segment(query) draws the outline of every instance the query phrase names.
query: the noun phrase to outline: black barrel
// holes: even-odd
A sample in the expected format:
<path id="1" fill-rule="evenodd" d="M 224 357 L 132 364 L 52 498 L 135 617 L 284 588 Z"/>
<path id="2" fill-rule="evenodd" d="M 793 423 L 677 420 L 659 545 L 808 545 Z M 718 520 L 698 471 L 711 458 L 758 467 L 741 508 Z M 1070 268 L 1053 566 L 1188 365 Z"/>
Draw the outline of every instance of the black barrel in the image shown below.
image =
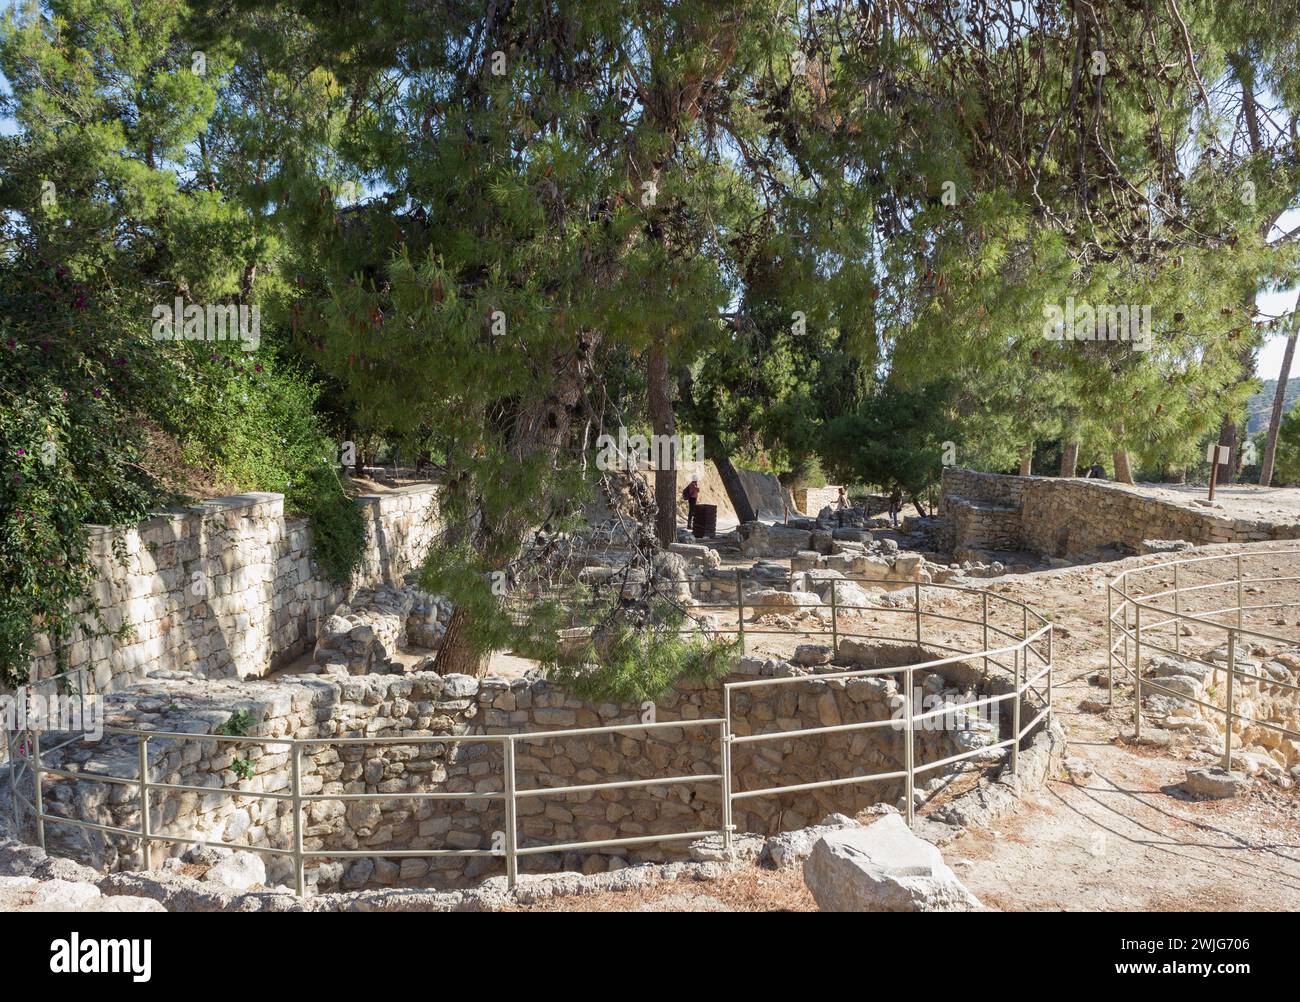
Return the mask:
<path id="1" fill-rule="evenodd" d="M 703 504 L 696 504 L 693 524 L 693 532 L 696 539 L 716 536 L 717 514 L 717 505 Z"/>

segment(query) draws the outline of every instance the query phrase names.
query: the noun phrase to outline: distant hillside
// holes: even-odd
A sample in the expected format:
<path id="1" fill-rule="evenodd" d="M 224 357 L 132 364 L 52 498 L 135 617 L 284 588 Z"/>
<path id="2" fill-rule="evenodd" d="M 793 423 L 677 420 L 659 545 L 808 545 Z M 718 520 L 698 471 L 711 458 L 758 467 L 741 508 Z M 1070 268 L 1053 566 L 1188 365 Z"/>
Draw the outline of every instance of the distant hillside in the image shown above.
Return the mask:
<path id="1" fill-rule="evenodd" d="M 1270 379 L 1263 382 L 1263 389 L 1249 399 L 1247 404 L 1248 424 L 1248 433 L 1252 434 L 1266 430 L 1276 390 L 1277 380 Z M 1294 377 L 1288 380 L 1284 398 L 1284 414 L 1290 411 L 1300 396 L 1300 378 Z"/>

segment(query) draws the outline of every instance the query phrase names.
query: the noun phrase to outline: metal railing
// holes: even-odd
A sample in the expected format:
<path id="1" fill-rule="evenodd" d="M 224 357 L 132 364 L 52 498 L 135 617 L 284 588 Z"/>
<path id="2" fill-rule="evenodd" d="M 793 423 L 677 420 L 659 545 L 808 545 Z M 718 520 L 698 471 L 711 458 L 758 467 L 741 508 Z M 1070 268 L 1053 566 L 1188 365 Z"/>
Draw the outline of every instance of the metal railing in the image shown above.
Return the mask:
<path id="1" fill-rule="evenodd" d="M 924 647 L 959 652 L 952 656 L 905 665 L 724 683 L 722 716 L 517 733 L 384 737 L 285 738 L 104 727 L 104 733 L 136 740 L 138 764 L 135 776 L 112 776 L 64 769 L 46 764 L 39 730 L 9 734 L 11 792 L 16 818 L 30 810 L 38 844 L 46 847 L 46 825 L 63 825 L 140 842 L 145 869 L 151 869 L 156 842 L 239 849 L 292 859 L 296 892 L 306 893 L 305 864 L 309 859 L 491 857 L 504 859 L 508 887 L 516 887 L 520 856 L 602 849 L 720 837 L 724 853 L 732 854 L 734 804 L 738 801 L 891 780 L 905 781 L 907 823 L 913 824 L 916 776 L 998 749 L 1010 748 L 1010 770 L 1018 770 L 1020 745 L 1052 711 L 1053 640 L 1051 623 L 1024 603 L 991 592 L 952 585 L 912 585 L 913 606 L 848 604 L 837 601 L 842 582 L 887 585 L 878 579 L 832 578 L 830 636 L 833 655 L 845 639 L 902 640 Z M 533 845 L 520 845 L 518 811 L 521 799 L 700 783 L 720 785 L 721 817 L 717 829 Z M 499 845 L 484 849 L 305 849 L 303 811 L 313 802 L 498 801 L 504 805 L 504 826 Z M 502 786 L 499 790 L 378 793 L 304 793 L 303 749 L 353 745 L 458 745 L 468 743 L 492 744 L 502 749 Z M 719 728 L 718 771 L 706 774 L 672 775 L 610 782 L 519 788 L 515 751 L 522 744 L 602 734 L 636 735 L 659 729 L 708 729 Z M 733 787 L 733 747 L 744 744 L 798 740 L 876 728 L 889 725 L 903 732 L 904 768 L 797 784 L 736 791 Z M 733 728 L 733 693 L 762 687 L 899 675 L 904 685 L 902 718 L 738 735 Z M 1012 701 L 1012 734 L 1001 741 L 919 765 L 914 761 L 917 725 L 954 709 L 950 706 L 918 713 L 913 701 L 915 672 L 982 659 L 986 678 L 993 666 L 1005 670 L 1011 681 L 1009 690 L 958 705 L 962 711 Z M 287 792 L 163 783 L 150 777 L 150 742 L 197 741 L 289 748 L 290 780 Z M 154 830 L 151 808 L 157 793 L 181 793 L 275 801 L 290 804 L 291 847 L 237 845 Z M 140 828 L 126 828 L 49 812 L 42 787 L 46 779 L 128 786 L 138 789 Z M 849 631 L 840 617 L 866 611 L 896 613 L 914 620 L 905 637 Z M 745 601 L 743 579 L 737 576 L 736 627 L 705 629 L 713 634 L 737 634 L 743 653 L 746 635 L 772 634 L 789 637 L 792 630 L 746 628 L 745 611 L 790 610 L 786 605 Z M 924 589 L 941 589 L 979 600 L 978 620 L 922 608 Z M 982 643 L 970 650 L 925 636 L 929 620 L 977 626 Z M 1020 624 L 1000 625 L 990 614 L 990 603 L 1006 604 Z M 1021 709 L 1033 696 L 1039 709 L 1025 722 Z M 32 800 L 21 793 L 24 778 L 31 782 Z M 1010 641 L 990 648 L 990 636 Z M 60 750 L 78 739 L 60 741 Z"/>
<path id="2" fill-rule="evenodd" d="M 1280 636 L 1246 626 L 1247 613 L 1300 607 L 1300 602 L 1245 603 L 1247 586 L 1300 581 L 1300 575 L 1248 577 L 1243 561 L 1300 555 L 1300 548 L 1186 558 L 1130 569 L 1107 582 L 1107 687 L 1109 704 L 1114 705 L 1115 669 L 1117 662 L 1134 687 L 1134 736 L 1141 737 L 1143 696 L 1155 693 L 1190 703 L 1223 718 L 1224 743 L 1222 768 L 1231 769 L 1234 723 L 1243 723 L 1277 732 L 1292 740 L 1300 740 L 1300 733 L 1274 721 L 1263 720 L 1240 712 L 1236 690 L 1239 681 L 1300 693 L 1299 685 L 1245 671 L 1238 663 L 1238 642 L 1241 638 L 1300 647 L 1300 638 Z M 1212 694 L 1222 671 L 1226 680 L 1223 706 L 1176 690 L 1142 674 L 1144 653 L 1156 652 L 1208 667 Z M 1202 658 L 1184 650 L 1182 628 L 1194 626 L 1225 635 L 1224 660 Z M 1234 600 L 1230 605 L 1189 612 L 1189 598 L 1221 589 L 1231 590 Z M 1131 577 L 1156 573 L 1173 576 L 1173 587 L 1135 594 Z M 1232 576 L 1188 585 L 1184 580 L 1192 570 L 1208 573 L 1227 563 Z M 1172 646 L 1161 642 L 1167 629 L 1173 633 Z M 1231 620 L 1223 623 L 1216 616 Z"/>

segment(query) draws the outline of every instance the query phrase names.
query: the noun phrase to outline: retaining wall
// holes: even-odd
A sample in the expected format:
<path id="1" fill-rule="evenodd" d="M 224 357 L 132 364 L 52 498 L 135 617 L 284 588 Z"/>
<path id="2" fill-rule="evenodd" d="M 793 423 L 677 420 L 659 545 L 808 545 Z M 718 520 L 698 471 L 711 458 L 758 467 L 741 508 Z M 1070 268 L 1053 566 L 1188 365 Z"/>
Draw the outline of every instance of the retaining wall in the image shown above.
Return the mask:
<path id="1" fill-rule="evenodd" d="M 619 732 L 516 742 L 516 775 L 519 790 L 664 777 L 678 780 L 648 787 L 520 798 L 518 809 L 519 845 L 532 846 L 715 830 L 721 825 L 721 781 L 684 779 L 720 773 L 719 727 L 642 729 L 642 706 L 587 703 L 542 680 L 476 679 L 427 673 L 359 677 L 342 682 L 302 676 L 278 681 L 206 681 L 167 673 L 108 698 L 111 721 L 126 726 L 212 735 L 225 725 L 232 711 L 246 711 L 250 734 L 274 737 L 414 737 L 507 733 L 626 724 Z M 311 863 L 308 882 L 319 888 L 426 879 L 432 866 L 450 883 L 501 870 L 500 858 L 385 859 L 385 849 L 487 849 L 505 825 L 501 800 L 409 800 L 402 795 L 417 792 L 487 793 L 505 788 L 499 743 L 327 744 L 303 753 L 302 790 L 304 794 L 359 793 L 390 795 L 391 799 L 351 802 L 320 800 L 305 807 L 305 849 L 374 850 L 361 861 Z M 904 733 L 892 727 L 733 746 L 733 781 L 736 792 L 903 769 Z M 834 668 L 796 683 L 733 691 L 732 728 L 737 736 L 890 718 L 903 701 L 892 678 L 838 679 Z M 288 748 L 159 738 L 150 743 L 150 781 L 198 787 L 287 794 L 292 786 Z M 242 845 L 287 848 L 292 834 L 289 802 L 188 792 L 158 791 L 151 802 L 151 831 Z M 734 822 L 742 832 L 770 833 L 804 827 L 834 810 L 849 813 L 902 796 L 902 779 L 736 801 Z M 138 830 L 138 788 L 64 779 L 46 784 L 47 811 Z M 108 870 L 138 868 L 141 863 L 138 840 L 47 823 L 47 839 L 54 850 Z M 525 870 L 583 869 L 589 872 L 682 857 L 687 843 L 654 843 L 581 853 L 546 853 L 521 858 Z M 46 766 L 138 779 L 138 744 L 132 736 L 109 737 L 97 744 L 76 744 L 46 761 Z M 682 684 L 654 707 L 659 722 L 722 716 L 722 687 L 716 684 Z M 996 739 L 985 724 L 980 732 L 919 726 L 914 738 L 917 766 Z M 732 681 L 792 670 L 743 658 Z M 268 857 L 272 879 L 288 880 L 288 865 L 282 857 Z M 935 692 L 945 683 L 936 675 L 926 683 Z M 924 655 L 907 646 L 904 660 Z M 155 849 L 155 866 L 169 852 Z"/>
<path id="2" fill-rule="evenodd" d="M 1300 538 L 1300 524 L 1238 519 L 1144 495 L 1139 489 L 1104 481 L 1073 478 L 1020 477 L 948 468 L 943 472 L 941 512 L 944 518 L 943 543 L 946 550 L 1026 550 L 1048 556 L 1065 557 L 1087 553 L 1105 546 L 1117 546 L 1129 552 L 1140 552 L 1143 539 L 1183 539 L 1197 545 L 1216 543 Z"/>
<path id="3" fill-rule="evenodd" d="M 92 560 L 99 576 L 93 590 L 111 630 L 129 622 L 133 635 L 123 639 L 74 635 L 67 652 L 69 669 L 87 668 L 97 690 L 105 693 L 143 679 L 146 672 L 158 669 L 191 672 L 208 678 L 261 676 L 309 649 L 315 639 L 317 622 L 345 599 L 348 589 L 323 576 L 311 558 L 311 529 L 305 518 L 285 517 L 283 494 L 255 493 L 215 499 L 198 506 L 162 512 L 137 527 L 120 533 L 104 528 L 91 529 Z M 365 518 L 367 537 L 361 565 L 353 576 L 352 588 L 395 582 L 421 561 L 437 531 L 437 485 L 421 484 L 356 498 Z M 31 678 L 44 678 L 59 670 L 47 638 L 39 637 Z"/>

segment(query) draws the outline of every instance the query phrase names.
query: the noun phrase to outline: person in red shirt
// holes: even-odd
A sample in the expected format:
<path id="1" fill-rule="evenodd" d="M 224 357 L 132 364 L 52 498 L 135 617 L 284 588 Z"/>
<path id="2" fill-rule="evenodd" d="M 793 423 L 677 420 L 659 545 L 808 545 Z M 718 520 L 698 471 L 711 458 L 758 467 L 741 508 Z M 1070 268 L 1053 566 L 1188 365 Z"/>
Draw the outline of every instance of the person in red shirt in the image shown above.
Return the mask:
<path id="1" fill-rule="evenodd" d="M 682 497 L 687 501 L 688 507 L 688 512 L 686 526 L 687 529 L 692 529 L 696 508 L 697 502 L 700 492 L 699 475 L 693 475 L 688 485 L 683 491 Z"/>

